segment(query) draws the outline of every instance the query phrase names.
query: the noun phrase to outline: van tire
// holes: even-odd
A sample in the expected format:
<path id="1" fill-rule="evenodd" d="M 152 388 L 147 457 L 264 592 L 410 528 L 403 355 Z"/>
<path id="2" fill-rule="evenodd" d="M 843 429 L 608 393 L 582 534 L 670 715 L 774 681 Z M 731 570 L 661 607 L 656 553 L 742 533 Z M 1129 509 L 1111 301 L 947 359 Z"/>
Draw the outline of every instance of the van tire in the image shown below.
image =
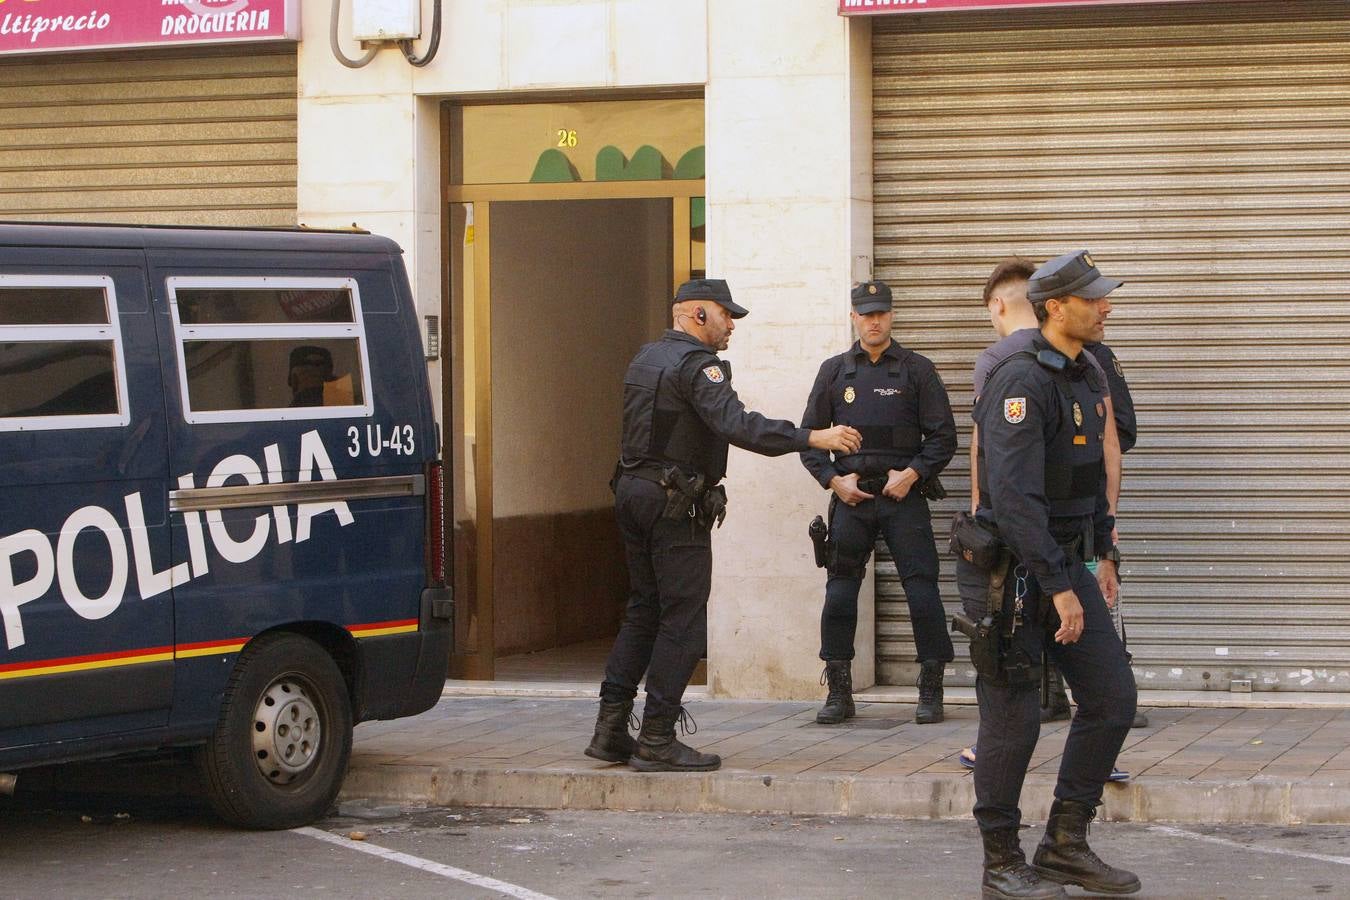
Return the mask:
<path id="1" fill-rule="evenodd" d="M 221 817 L 234 825 L 262 829 L 283 829 L 306 825 L 331 810 L 346 772 L 352 744 L 353 717 L 346 683 L 334 660 L 315 642 L 299 635 L 275 631 L 258 637 L 241 653 L 226 687 L 213 736 L 196 754 L 209 802 Z"/>

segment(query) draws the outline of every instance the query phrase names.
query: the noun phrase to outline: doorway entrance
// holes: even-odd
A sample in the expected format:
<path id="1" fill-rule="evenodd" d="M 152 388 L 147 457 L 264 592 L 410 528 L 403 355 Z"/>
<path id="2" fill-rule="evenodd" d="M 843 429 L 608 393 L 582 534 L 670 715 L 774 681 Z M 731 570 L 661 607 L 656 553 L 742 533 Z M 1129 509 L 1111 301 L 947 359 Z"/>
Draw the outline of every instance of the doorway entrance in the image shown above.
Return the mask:
<path id="1" fill-rule="evenodd" d="M 457 632 L 450 673 L 455 678 L 598 682 L 627 600 L 627 574 L 608 486 L 619 444 L 622 378 L 628 362 L 641 344 L 656 338 L 667 325 L 673 288 L 703 266 L 701 101 L 643 101 L 452 108 L 447 113 L 452 181 L 447 190 L 449 362 L 444 384 L 445 445 L 449 471 Z M 544 148 L 528 174 L 561 180 L 456 184 L 452 176 L 485 168 L 480 157 L 496 143 L 524 160 L 519 146 L 540 124 L 579 123 L 581 128 L 553 128 L 552 135 L 577 133 L 578 158 L 598 142 L 593 168 L 579 166 L 557 147 Z M 644 142 L 628 157 L 614 144 L 654 115 L 698 113 L 696 144 L 682 126 L 686 178 L 675 178 L 667 154 Z M 607 171 L 655 177 L 597 181 Z M 696 172 L 685 158 L 697 149 Z"/>

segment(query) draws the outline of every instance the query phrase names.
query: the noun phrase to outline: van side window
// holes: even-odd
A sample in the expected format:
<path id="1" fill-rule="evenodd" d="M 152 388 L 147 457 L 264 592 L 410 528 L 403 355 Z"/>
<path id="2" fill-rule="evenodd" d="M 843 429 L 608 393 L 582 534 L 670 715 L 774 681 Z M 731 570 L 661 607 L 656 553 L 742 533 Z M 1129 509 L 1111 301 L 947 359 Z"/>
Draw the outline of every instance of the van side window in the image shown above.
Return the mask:
<path id="1" fill-rule="evenodd" d="M 124 362 L 112 278 L 105 276 L 4 275 L 0 275 L 0 432 L 125 425 L 129 421 Z"/>
<path id="2" fill-rule="evenodd" d="M 315 418 L 371 414 L 368 360 L 358 288 L 354 279 L 257 277 L 251 278 L 172 277 L 167 279 L 178 347 L 185 413 L 188 422 Z"/>

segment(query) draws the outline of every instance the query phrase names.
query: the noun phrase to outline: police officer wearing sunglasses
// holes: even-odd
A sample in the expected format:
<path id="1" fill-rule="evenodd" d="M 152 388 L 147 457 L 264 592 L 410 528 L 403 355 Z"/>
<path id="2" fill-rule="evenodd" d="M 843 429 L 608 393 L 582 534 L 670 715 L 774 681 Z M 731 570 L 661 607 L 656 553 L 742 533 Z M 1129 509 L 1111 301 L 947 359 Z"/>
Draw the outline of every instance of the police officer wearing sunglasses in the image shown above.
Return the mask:
<path id="1" fill-rule="evenodd" d="M 974 813 L 985 845 L 983 896 L 1002 898 L 1052 898 L 1066 896 L 1061 885 L 1073 884 L 1094 892 L 1133 893 L 1141 888 L 1137 876 L 1102 862 L 1087 845 L 1086 834 L 1135 713 L 1136 690 L 1124 649 L 1115 631 L 1097 578 L 1085 563 L 1096 560 L 1103 578 L 1114 583 L 1118 554 L 1111 540 L 1113 524 L 1104 490 L 1105 383 L 1098 368 L 1088 363 L 1083 345 L 1102 340 L 1111 305 L 1108 297 L 1122 282 L 1103 277 L 1086 250 L 1059 257 L 1038 268 L 1027 285 L 1041 331 L 1029 350 L 1009 357 L 991 372 L 973 412 L 979 435 L 979 520 L 995 528 L 1008 548 L 1006 572 L 975 572 L 966 560 L 958 561 L 958 582 L 967 616 L 997 612 L 1009 649 L 996 676 L 982 672 L 976 682 L 980 713 Z M 1058 665 L 1079 703 L 1067 737 L 1045 836 L 1028 866 L 1019 843 L 1021 789 L 1040 729 L 1038 671 L 1043 651 Z M 1002 610 L 987 610 L 989 596 L 998 602 L 1000 582 Z"/>

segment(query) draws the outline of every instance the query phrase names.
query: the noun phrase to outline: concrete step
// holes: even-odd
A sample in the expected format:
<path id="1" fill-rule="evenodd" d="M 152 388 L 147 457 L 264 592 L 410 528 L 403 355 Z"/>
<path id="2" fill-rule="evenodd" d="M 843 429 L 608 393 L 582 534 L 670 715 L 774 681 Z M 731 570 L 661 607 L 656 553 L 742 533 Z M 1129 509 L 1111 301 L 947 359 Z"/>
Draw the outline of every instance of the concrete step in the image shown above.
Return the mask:
<path id="1" fill-rule="evenodd" d="M 712 773 L 643 774 L 620 766 L 599 770 L 562 768 L 528 769 L 393 765 L 355 757 L 341 797 L 382 803 L 556 809 L 774 814 L 969 819 L 974 801 L 973 779 L 968 775 L 915 775 L 891 777 L 829 774 L 773 775 L 727 769 Z M 1101 816 L 1106 821 L 1153 823 L 1297 825 L 1306 824 L 1350 824 L 1350 777 L 1343 781 L 1197 781 L 1141 777 L 1131 782 L 1107 784 Z M 1025 784 L 1021 805 L 1027 820 L 1045 820 L 1053 797 L 1053 777 L 1030 775 Z"/>

